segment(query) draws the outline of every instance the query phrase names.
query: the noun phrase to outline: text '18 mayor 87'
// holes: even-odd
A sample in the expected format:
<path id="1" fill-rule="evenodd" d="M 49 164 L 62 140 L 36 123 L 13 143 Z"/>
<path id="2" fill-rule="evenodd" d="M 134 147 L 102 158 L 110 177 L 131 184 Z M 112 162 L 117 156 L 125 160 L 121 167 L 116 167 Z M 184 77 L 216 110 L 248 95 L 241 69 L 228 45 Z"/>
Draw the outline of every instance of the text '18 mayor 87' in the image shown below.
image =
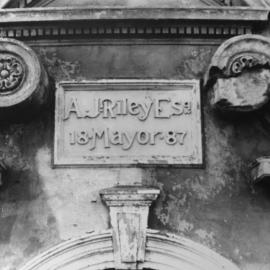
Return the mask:
<path id="1" fill-rule="evenodd" d="M 197 81 L 147 80 L 101 80 L 77 83 L 69 82 L 60 83 L 57 91 L 56 104 L 55 131 L 55 148 L 54 159 L 55 165 L 168 165 L 202 165 L 201 109 L 199 85 Z"/>

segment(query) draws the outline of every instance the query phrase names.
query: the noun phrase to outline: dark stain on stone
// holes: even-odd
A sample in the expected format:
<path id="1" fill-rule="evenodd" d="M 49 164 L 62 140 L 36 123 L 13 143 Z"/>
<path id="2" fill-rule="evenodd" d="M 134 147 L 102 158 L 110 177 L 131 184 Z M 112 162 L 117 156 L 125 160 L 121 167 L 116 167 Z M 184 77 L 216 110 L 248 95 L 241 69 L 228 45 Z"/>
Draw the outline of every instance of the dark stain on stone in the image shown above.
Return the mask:
<path id="1" fill-rule="evenodd" d="M 49 217 L 48 215 L 47 221 L 47 225 L 50 226 L 56 223 L 56 218 L 54 216 L 50 215 Z"/>
<path id="2" fill-rule="evenodd" d="M 26 249 L 24 249 L 24 256 L 29 256 L 33 253 L 37 251 L 42 247 L 42 243 L 40 241 L 37 237 L 32 237 L 29 239 L 29 243 Z"/>
<path id="3" fill-rule="evenodd" d="M 10 241 L 12 231 L 14 224 L 16 220 L 16 215 L 10 215 L 12 216 L 3 217 L 5 218 L 0 217 L 0 229 L 1 227 L 0 234 L 0 242 L 5 243 Z"/>

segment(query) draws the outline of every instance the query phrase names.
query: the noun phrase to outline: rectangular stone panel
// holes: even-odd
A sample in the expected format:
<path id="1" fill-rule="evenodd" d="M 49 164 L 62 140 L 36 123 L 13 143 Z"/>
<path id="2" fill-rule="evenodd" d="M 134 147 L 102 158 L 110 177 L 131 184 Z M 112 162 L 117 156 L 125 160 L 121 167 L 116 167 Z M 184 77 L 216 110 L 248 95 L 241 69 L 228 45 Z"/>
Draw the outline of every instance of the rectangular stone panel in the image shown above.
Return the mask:
<path id="1" fill-rule="evenodd" d="M 55 130 L 54 155 L 54 165 L 76 166 L 97 165 L 126 166 L 133 165 L 201 165 L 203 160 L 202 155 L 202 138 L 200 92 L 199 81 L 195 80 L 99 80 L 97 81 L 73 82 L 63 82 L 59 83 L 56 95 Z"/>

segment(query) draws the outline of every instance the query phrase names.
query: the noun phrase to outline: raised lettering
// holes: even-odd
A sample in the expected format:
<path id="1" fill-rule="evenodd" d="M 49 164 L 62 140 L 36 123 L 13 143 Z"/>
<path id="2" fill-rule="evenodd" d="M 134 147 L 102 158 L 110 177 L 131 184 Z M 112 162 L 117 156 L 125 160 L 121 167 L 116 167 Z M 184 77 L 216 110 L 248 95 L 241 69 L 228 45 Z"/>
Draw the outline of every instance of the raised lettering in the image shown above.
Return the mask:
<path id="1" fill-rule="evenodd" d="M 112 131 L 112 136 L 110 140 L 112 144 L 117 145 L 121 145 L 123 144 L 122 137 L 119 131 L 114 131 L 113 133 Z"/>
<path id="2" fill-rule="evenodd" d="M 184 111 L 183 106 L 181 103 L 182 102 L 176 101 L 172 103 L 172 107 L 174 110 L 175 111 L 171 114 L 174 115 L 182 115 Z"/>
<path id="3" fill-rule="evenodd" d="M 153 102 L 152 100 L 149 104 L 145 103 L 141 103 L 140 105 L 142 109 L 142 114 L 137 118 L 142 121 L 143 121 L 147 119 L 149 115 Z"/>
<path id="4" fill-rule="evenodd" d="M 82 132 L 78 132 L 77 135 L 77 143 L 81 145 L 84 145 L 88 143 L 89 141 L 89 139 L 87 131 L 80 131 Z"/>
<path id="5" fill-rule="evenodd" d="M 162 108 L 161 103 L 165 102 L 169 103 L 171 100 L 168 98 L 163 98 L 161 99 L 156 99 L 155 102 L 155 113 L 154 117 L 157 118 L 170 118 L 170 116 L 167 112 L 167 114 L 161 114 L 164 113 L 164 108 Z"/>
<path id="6" fill-rule="evenodd" d="M 131 115 L 135 115 L 139 114 L 138 104 L 135 102 L 131 102 L 129 105 L 129 109 L 128 110 Z"/>
<path id="7" fill-rule="evenodd" d="M 158 131 L 159 132 L 156 132 L 150 133 L 150 143 L 151 145 L 155 145 L 156 143 L 155 139 L 157 135 L 160 135 L 162 133 Z"/>
<path id="8" fill-rule="evenodd" d="M 105 132 L 104 130 L 100 131 L 96 131 L 93 127 L 92 130 L 93 136 L 89 137 L 92 138 L 92 144 L 90 146 L 90 150 L 94 150 L 96 148 L 97 138 L 101 139 L 104 136 Z"/>
<path id="9" fill-rule="evenodd" d="M 145 131 L 141 131 L 137 133 L 137 139 L 138 143 L 144 145 L 148 143 L 149 139 L 149 133 Z"/>
<path id="10" fill-rule="evenodd" d="M 85 116 L 83 117 L 88 118 L 94 118 L 98 117 L 100 113 L 99 111 L 99 107 L 100 99 L 95 99 L 94 97 L 93 102 L 93 107 L 91 107 L 92 111 L 92 113 L 90 110 L 86 110 L 85 112 Z"/>
<path id="11" fill-rule="evenodd" d="M 124 137 L 125 137 L 127 142 L 126 146 L 123 142 L 123 147 L 122 145 L 123 150 L 127 150 L 130 149 L 134 142 L 135 138 L 137 134 L 137 132 L 134 132 L 133 135 L 129 136 L 129 133 L 127 132 L 123 132 L 123 135 L 122 133 L 123 139 L 122 139 L 124 142 Z"/>
<path id="12" fill-rule="evenodd" d="M 115 114 L 113 110 L 116 105 L 116 104 L 112 102 L 113 101 L 109 99 L 105 99 L 102 101 L 103 107 L 102 105 L 103 109 L 103 118 L 116 118 Z"/>
<path id="13" fill-rule="evenodd" d="M 74 132 L 70 132 L 69 135 L 69 141 L 70 145 L 72 145 L 76 144 L 75 132 L 73 131 Z"/>
<path id="14" fill-rule="evenodd" d="M 77 118 L 82 118 L 83 116 L 82 112 L 81 112 L 77 98 L 71 97 L 68 102 L 67 106 L 64 108 L 66 109 L 65 112 L 64 120 L 67 120 L 70 116 L 71 113 L 75 113 Z"/>
<path id="15" fill-rule="evenodd" d="M 187 134 L 187 132 L 177 132 L 177 133 L 179 136 L 179 144 L 182 145 L 184 144 L 184 140 Z"/>
<path id="16" fill-rule="evenodd" d="M 166 144 L 173 145 L 177 143 L 176 133 L 173 131 L 168 131 L 166 135 L 165 136 L 165 140 Z"/>
<path id="17" fill-rule="evenodd" d="M 191 102 L 185 102 L 184 105 L 184 114 L 191 114 L 192 110 Z"/>

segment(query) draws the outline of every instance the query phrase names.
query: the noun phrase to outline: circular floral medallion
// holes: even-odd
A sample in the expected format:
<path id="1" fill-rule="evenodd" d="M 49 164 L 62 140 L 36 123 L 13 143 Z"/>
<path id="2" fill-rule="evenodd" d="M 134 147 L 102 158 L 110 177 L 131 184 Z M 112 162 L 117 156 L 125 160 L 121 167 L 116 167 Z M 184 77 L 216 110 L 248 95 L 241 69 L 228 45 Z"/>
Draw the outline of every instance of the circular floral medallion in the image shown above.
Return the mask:
<path id="1" fill-rule="evenodd" d="M 16 57 L 12 55 L 8 54 L 4 54 L 0 55 L 0 94 L 7 94 L 7 93 L 15 91 L 22 81 L 24 76 L 24 69 L 22 64 L 20 60 Z"/>

